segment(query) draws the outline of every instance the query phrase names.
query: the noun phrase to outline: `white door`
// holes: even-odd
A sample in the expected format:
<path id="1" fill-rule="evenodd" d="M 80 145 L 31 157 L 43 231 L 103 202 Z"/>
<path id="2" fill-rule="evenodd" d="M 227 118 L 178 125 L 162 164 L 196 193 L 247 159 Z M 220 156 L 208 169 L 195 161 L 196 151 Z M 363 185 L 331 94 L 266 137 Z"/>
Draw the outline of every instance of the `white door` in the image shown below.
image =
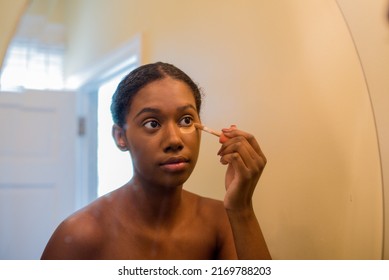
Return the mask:
<path id="1" fill-rule="evenodd" d="M 0 92 L 0 259 L 39 259 L 47 241 L 60 221 L 70 214 L 75 210 L 76 192 L 76 150 L 77 132 L 76 99 L 74 92 L 29 91 L 24 93 L 8 93 Z"/>

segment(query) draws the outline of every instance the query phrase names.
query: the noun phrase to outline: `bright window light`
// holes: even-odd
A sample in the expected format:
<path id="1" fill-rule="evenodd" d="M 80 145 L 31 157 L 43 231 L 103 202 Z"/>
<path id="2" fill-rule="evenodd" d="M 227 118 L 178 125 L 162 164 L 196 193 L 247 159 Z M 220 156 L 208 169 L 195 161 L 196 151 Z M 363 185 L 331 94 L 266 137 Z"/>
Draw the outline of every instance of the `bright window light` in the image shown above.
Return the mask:
<path id="1" fill-rule="evenodd" d="M 133 173 L 131 157 L 129 152 L 123 152 L 118 149 L 112 137 L 112 127 L 113 123 L 110 111 L 111 98 L 116 89 L 116 88 L 122 77 L 120 76 L 104 84 L 99 88 L 98 95 L 98 192 L 98 196 L 101 196 L 122 186 L 132 178 Z"/>
<path id="2" fill-rule="evenodd" d="M 42 90 L 47 89 L 64 89 L 63 68 L 63 57 L 64 51 L 63 47 L 40 44 L 24 40 L 15 40 L 10 44 L 5 58 L 0 80 L 1 90 L 16 90 L 21 88 L 38 89 Z"/>

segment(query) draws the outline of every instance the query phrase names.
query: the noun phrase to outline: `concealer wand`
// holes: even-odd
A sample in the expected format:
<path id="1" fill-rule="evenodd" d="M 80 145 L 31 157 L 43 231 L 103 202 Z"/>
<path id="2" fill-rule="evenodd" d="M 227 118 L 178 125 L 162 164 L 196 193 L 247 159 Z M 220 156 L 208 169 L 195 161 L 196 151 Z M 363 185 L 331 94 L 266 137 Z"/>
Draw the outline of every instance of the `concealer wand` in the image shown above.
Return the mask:
<path id="1" fill-rule="evenodd" d="M 207 127 L 203 125 L 198 123 L 194 123 L 194 126 L 198 129 L 200 129 L 206 132 L 216 136 L 220 138 L 220 136 L 223 134 L 220 132 L 218 132 Z"/>

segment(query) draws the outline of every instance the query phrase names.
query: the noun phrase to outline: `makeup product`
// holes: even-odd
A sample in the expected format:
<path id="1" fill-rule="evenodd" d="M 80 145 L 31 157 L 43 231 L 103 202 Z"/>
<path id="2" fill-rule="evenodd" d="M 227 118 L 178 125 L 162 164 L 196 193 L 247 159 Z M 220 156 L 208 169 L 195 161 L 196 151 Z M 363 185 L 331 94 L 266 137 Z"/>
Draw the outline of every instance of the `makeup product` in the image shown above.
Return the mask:
<path id="1" fill-rule="evenodd" d="M 201 129 L 202 130 L 218 137 L 219 137 L 223 134 L 220 132 L 218 132 L 207 127 L 203 125 L 198 123 L 194 123 L 194 125 L 197 129 Z"/>
<path id="2" fill-rule="evenodd" d="M 190 126 L 184 126 L 180 127 L 181 134 L 182 133 L 186 134 L 194 132 L 196 130 L 196 126 L 195 128 L 194 124 Z"/>

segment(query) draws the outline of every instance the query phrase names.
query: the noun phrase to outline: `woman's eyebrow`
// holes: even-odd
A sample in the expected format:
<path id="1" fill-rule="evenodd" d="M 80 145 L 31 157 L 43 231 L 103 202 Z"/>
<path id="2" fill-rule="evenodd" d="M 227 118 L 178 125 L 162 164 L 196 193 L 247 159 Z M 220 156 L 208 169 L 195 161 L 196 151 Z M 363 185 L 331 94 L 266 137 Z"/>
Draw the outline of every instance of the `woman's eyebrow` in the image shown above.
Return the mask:
<path id="1" fill-rule="evenodd" d="M 188 109 L 192 109 L 196 111 L 197 111 L 195 106 L 194 106 L 191 104 L 186 104 L 188 105 L 181 106 L 177 108 L 177 111 L 184 111 Z"/>
<path id="2" fill-rule="evenodd" d="M 135 115 L 134 119 L 135 118 L 136 118 L 142 114 L 147 113 L 151 113 L 160 114 L 163 112 L 160 109 L 151 107 L 146 107 L 142 109 Z M 188 105 L 181 106 L 176 109 L 179 113 L 180 112 L 184 111 L 188 109 L 192 109 L 196 111 L 196 107 L 191 104 L 186 104 Z"/>
<path id="3" fill-rule="evenodd" d="M 146 107 L 142 109 L 135 115 L 135 119 L 136 118 L 140 115 L 144 113 L 155 113 L 157 114 L 161 112 L 161 110 L 156 108 L 148 107 Z"/>

